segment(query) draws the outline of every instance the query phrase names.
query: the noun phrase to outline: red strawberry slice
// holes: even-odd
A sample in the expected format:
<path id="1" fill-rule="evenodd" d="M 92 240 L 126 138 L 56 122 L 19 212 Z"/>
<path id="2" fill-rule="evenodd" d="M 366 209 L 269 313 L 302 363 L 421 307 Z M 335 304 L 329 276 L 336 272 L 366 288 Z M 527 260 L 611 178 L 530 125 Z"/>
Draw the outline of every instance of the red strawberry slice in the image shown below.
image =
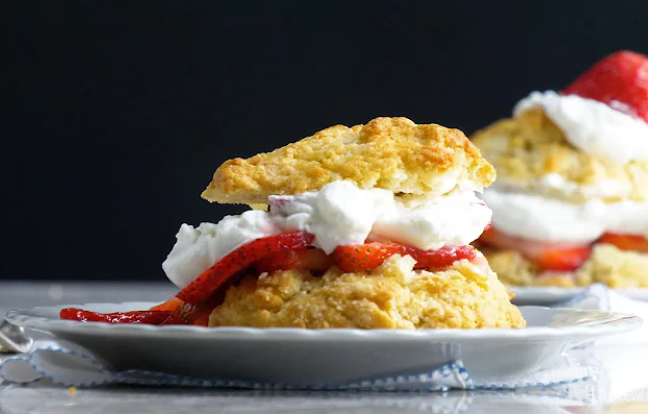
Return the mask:
<path id="1" fill-rule="evenodd" d="M 153 307 L 149 310 L 170 311 L 172 312 L 175 311 L 184 305 L 184 302 L 179 299 L 176 297 L 172 297 L 172 298 L 161 304 Z"/>
<path id="2" fill-rule="evenodd" d="M 598 62 L 562 91 L 563 95 L 575 95 L 599 101 L 612 106 L 617 109 L 639 117 L 648 122 L 648 57 L 638 53 L 627 51 L 619 51 Z"/>
<path id="3" fill-rule="evenodd" d="M 214 308 L 218 306 L 222 301 L 224 297 L 224 292 L 219 292 L 201 304 L 197 304 L 184 303 L 170 314 L 168 318 L 160 323 L 160 325 L 175 325 L 180 324 L 185 325 L 208 326 L 209 317 Z"/>
<path id="4" fill-rule="evenodd" d="M 334 260 L 337 266 L 345 272 L 367 272 L 379 266 L 388 258 L 396 254 L 405 254 L 405 246 L 398 244 L 392 244 L 375 242 L 361 245 L 343 246 L 336 247 L 332 254 Z"/>
<path id="5" fill-rule="evenodd" d="M 260 260 L 275 254 L 290 250 L 301 249 L 310 246 L 314 238 L 312 234 L 301 232 L 285 233 L 255 240 L 230 253 L 204 272 L 195 280 L 179 292 L 176 297 L 186 303 L 200 304 L 206 301 L 219 287 L 223 285 L 235 275 Z"/>
<path id="6" fill-rule="evenodd" d="M 634 235 L 611 233 L 606 233 L 597 241 L 600 243 L 611 244 L 622 250 L 648 253 L 648 239 L 640 236 Z"/>
<path id="7" fill-rule="evenodd" d="M 60 311 L 60 318 L 63 319 L 88 322 L 101 322 L 115 324 L 132 324 L 134 323 L 160 325 L 171 317 L 172 312 L 168 311 L 136 311 L 109 313 L 100 313 L 74 308 L 65 308 Z"/>
<path id="8" fill-rule="evenodd" d="M 332 258 L 320 249 L 308 248 L 288 251 L 279 253 L 262 259 L 256 263 L 256 268 L 259 273 L 264 272 L 270 273 L 277 270 L 306 269 L 321 272 L 328 270 L 334 264 Z"/>
<path id="9" fill-rule="evenodd" d="M 268 262 L 273 265 L 288 264 L 286 258 L 292 258 L 290 266 L 322 267 L 322 253 L 315 248 L 313 253 L 301 254 L 294 256 L 284 254 L 294 249 L 306 252 L 306 248 L 311 245 L 314 235 L 304 232 L 296 232 L 277 235 L 255 240 L 230 253 L 206 271 L 197 279 L 178 293 L 175 297 L 147 311 L 138 311 L 111 313 L 105 314 L 73 308 L 67 308 L 60 311 L 60 318 L 70 320 L 115 323 L 137 323 L 161 325 L 176 324 L 189 324 L 207 326 L 210 313 L 222 301 L 224 292 L 216 292 L 218 288 L 230 280 L 238 273 L 261 259 L 274 256 L 276 260 Z"/>
<path id="10" fill-rule="evenodd" d="M 477 257 L 477 251 L 471 246 L 445 246 L 439 249 L 426 251 L 412 247 L 407 247 L 407 254 L 411 255 L 417 262 L 415 268 L 419 269 L 438 270 L 446 268 L 453 265 L 457 261 L 465 259 L 474 262 Z"/>
<path id="11" fill-rule="evenodd" d="M 591 246 L 587 245 L 578 245 L 562 243 L 546 243 L 533 241 L 518 237 L 507 235 L 493 228 L 491 228 L 483 233 L 479 240 L 481 242 L 499 249 L 508 249 L 518 251 L 542 270 L 561 271 L 573 271 L 580 267 L 587 259 L 591 253 Z"/>
<path id="12" fill-rule="evenodd" d="M 213 295 L 218 297 L 213 299 L 211 298 L 207 301 L 199 305 L 194 305 L 186 303 L 175 296 L 165 302 L 152 308 L 151 311 L 162 311 L 167 313 L 167 318 L 159 322 L 159 325 L 181 324 L 188 325 L 192 325 L 207 326 L 208 319 L 211 312 L 221 301 L 223 295 Z"/>
<path id="13" fill-rule="evenodd" d="M 463 259 L 473 260 L 476 256 L 475 250 L 469 246 L 447 246 L 437 250 L 431 250 L 427 251 L 411 247 L 393 243 L 383 243 L 376 242 L 361 245 L 347 246 L 338 246 L 332 254 L 336 264 L 341 270 L 348 273 L 353 272 L 368 272 L 378 267 L 388 258 L 395 254 L 399 254 L 404 255 L 408 254 L 414 258 L 417 262 L 415 267 L 433 270 L 445 268 L 450 266 L 456 261 Z"/>
<path id="14" fill-rule="evenodd" d="M 573 247 L 556 249 L 545 249 L 540 256 L 534 260 L 536 265 L 542 270 L 561 271 L 573 271 L 579 268 L 589 257 L 591 253 L 591 246 L 577 246 Z"/>

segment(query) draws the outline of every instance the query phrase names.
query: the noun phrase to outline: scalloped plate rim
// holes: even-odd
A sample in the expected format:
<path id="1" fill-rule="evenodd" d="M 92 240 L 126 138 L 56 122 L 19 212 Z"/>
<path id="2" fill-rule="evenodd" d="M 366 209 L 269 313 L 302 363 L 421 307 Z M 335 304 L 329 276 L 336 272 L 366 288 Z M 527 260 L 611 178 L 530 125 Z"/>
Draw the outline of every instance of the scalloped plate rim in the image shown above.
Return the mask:
<path id="1" fill-rule="evenodd" d="M 607 319 L 596 320 L 588 324 L 576 324 L 564 326 L 552 326 L 530 327 L 518 329 L 496 328 L 470 329 L 435 329 L 413 330 L 385 329 L 368 330 L 356 329 L 324 329 L 320 330 L 297 328 L 206 327 L 177 325 L 159 326 L 139 324 L 110 324 L 94 322 L 79 322 L 54 318 L 42 314 L 46 312 L 55 312 L 66 307 L 94 308 L 101 307 L 113 307 L 115 311 L 150 307 L 156 304 L 151 302 L 122 302 L 120 303 L 99 303 L 73 304 L 12 310 L 7 313 L 6 320 L 14 324 L 38 331 L 51 332 L 95 333 L 103 331 L 107 334 L 131 334 L 136 333 L 161 335 L 182 332 L 210 338 L 236 338 L 240 339 L 264 337 L 268 338 L 339 339 L 355 339 L 359 338 L 389 340 L 417 339 L 452 340 L 462 340 L 496 338 L 536 340 L 540 338 L 549 338 L 578 336 L 597 337 L 626 332 L 639 328 L 643 322 L 641 318 L 631 315 L 618 313 L 532 306 L 521 306 L 521 311 L 538 312 L 564 312 L 576 314 L 594 313 L 607 316 Z"/>

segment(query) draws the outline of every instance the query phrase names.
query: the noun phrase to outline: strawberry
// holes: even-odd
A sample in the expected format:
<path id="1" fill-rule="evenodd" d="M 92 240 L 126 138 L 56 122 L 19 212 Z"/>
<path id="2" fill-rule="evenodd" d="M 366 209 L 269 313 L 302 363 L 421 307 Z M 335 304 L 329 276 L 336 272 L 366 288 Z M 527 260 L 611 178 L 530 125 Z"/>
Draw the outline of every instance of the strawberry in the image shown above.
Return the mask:
<path id="1" fill-rule="evenodd" d="M 173 297 L 162 304 L 151 307 L 151 311 L 163 311 L 167 313 L 167 317 L 159 323 L 159 325 L 182 324 L 186 324 L 203 326 L 207 326 L 208 318 L 211 312 L 220 302 L 221 297 L 219 297 L 217 302 L 211 299 L 199 305 L 194 305 L 186 303 L 176 297 Z"/>
<path id="2" fill-rule="evenodd" d="M 258 261 L 272 255 L 290 250 L 301 249 L 310 246 L 313 240 L 313 235 L 302 231 L 271 236 L 255 240 L 235 250 L 224 257 L 178 293 L 176 297 L 184 302 L 197 305 L 204 302 L 219 288 L 239 272 L 247 268 Z"/>
<path id="3" fill-rule="evenodd" d="M 591 253 L 591 246 L 576 246 L 574 247 L 564 247 L 556 249 L 547 249 L 542 252 L 539 257 L 535 258 L 534 262 L 541 270 L 562 271 L 573 271 L 579 268 L 589 257 Z"/>
<path id="4" fill-rule="evenodd" d="M 327 256 L 319 249 L 305 250 L 312 242 L 314 235 L 304 232 L 297 232 L 277 235 L 255 240 L 230 253 L 204 272 L 199 278 L 183 289 L 174 297 L 148 311 L 135 311 L 104 314 L 73 308 L 67 308 L 60 311 L 60 317 L 64 319 L 112 323 L 137 323 L 161 325 L 176 324 L 187 324 L 207 326 L 210 313 L 222 301 L 224 292 L 216 292 L 218 288 L 228 282 L 238 273 L 256 262 L 266 258 L 275 258 L 266 262 L 268 266 L 278 266 L 305 267 L 311 269 L 321 269 Z M 288 254 L 295 248 L 301 252 L 294 255 Z"/>
<path id="5" fill-rule="evenodd" d="M 518 237 L 507 235 L 493 228 L 491 228 L 482 234 L 479 240 L 481 242 L 499 249 L 508 249 L 518 251 L 542 270 L 563 271 L 573 271 L 581 266 L 591 253 L 591 246 L 587 245 L 578 245 L 562 243 L 546 243 L 533 241 Z"/>
<path id="6" fill-rule="evenodd" d="M 60 311 L 60 318 L 63 319 L 90 322 L 100 322 L 116 324 L 126 323 L 130 324 L 134 323 L 160 325 L 173 314 L 169 311 L 136 311 L 109 313 L 104 314 L 75 308 L 65 308 Z"/>
<path id="7" fill-rule="evenodd" d="M 207 326 L 208 324 L 209 317 L 214 308 L 223 302 L 224 292 L 223 293 L 214 295 L 204 302 L 197 304 L 184 303 L 169 315 L 167 319 L 161 322 L 160 325 L 175 325 L 179 324 L 186 325 Z"/>
<path id="8" fill-rule="evenodd" d="M 259 273 L 266 272 L 270 273 L 277 270 L 305 269 L 322 272 L 328 270 L 333 264 L 333 260 L 320 249 L 308 248 L 282 252 L 262 259 L 256 263 L 256 268 Z"/>
<path id="9" fill-rule="evenodd" d="M 627 51 L 621 51 L 610 55 L 597 63 L 579 77 L 562 91 L 563 95 L 575 95 L 599 101 L 612 106 L 616 109 L 639 117 L 648 122 L 648 57 L 638 53 Z"/>
<path id="10" fill-rule="evenodd" d="M 334 260 L 337 266 L 345 272 L 367 272 L 379 266 L 388 258 L 395 254 L 406 254 L 404 245 L 375 242 L 361 245 L 343 246 L 336 247 L 332 254 Z"/>
<path id="11" fill-rule="evenodd" d="M 610 233 L 606 233 L 598 240 L 598 243 L 611 244 L 622 250 L 648 253 L 648 239 L 641 236 L 624 234 Z"/>
<path id="12" fill-rule="evenodd" d="M 413 257 L 417 262 L 415 268 L 420 269 L 437 270 L 449 267 L 450 266 L 457 261 L 464 259 L 471 261 L 474 261 L 477 257 L 477 251 L 471 246 L 445 246 L 439 249 L 426 251 L 411 247 L 407 247 L 407 253 Z"/>
<path id="13" fill-rule="evenodd" d="M 176 297 L 172 297 L 172 298 L 161 304 L 153 307 L 149 310 L 170 311 L 172 312 L 178 309 L 185 303 Z"/>
<path id="14" fill-rule="evenodd" d="M 447 246 L 437 250 L 432 250 L 426 251 L 412 247 L 393 243 L 385 243 L 375 242 L 366 244 L 350 246 L 338 246 L 332 253 L 333 258 L 337 266 L 343 271 L 348 273 L 353 272 L 368 272 L 379 266 L 388 258 L 395 254 L 410 255 L 417 261 L 415 268 L 423 268 L 432 270 L 444 268 L 452 265 L 455 261 L 463 259 L 473 260 L 477 255 L 471 246 Z"/>

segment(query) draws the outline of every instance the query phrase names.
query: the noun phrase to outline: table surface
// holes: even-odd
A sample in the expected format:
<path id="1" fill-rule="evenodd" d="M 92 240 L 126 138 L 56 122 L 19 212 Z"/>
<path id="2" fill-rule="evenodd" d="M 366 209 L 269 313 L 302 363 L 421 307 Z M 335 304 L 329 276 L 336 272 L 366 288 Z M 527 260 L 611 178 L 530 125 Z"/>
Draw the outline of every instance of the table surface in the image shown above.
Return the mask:
<path id="1" fill-rule="evenodd" d="M 476 392 L 419 393 L 297 392 L 228 391 L 187 389 L 122 388 L 89 389 L 72 391 L 65 388 L 45 386 L 34 387 L 0 386 L 0 413 L 172 413 L 176 414 L 208 412 L 231 413 L 373 413 L 527 413 L 648 413 L 648 373 L 648 346 L 640 347 L 609 348 L 588 351 L 588 357 L 603 361 L 600 382 L 574 383 L 567 388 L 535 390 Z M 0 286 L 0 312 L 5 313 L 8 309 L 61 304 L 79 304 L 91 302 L 162 301 L 174 294 L 177 289 L 169 283 L 48 283 L 2 282 Z"/>

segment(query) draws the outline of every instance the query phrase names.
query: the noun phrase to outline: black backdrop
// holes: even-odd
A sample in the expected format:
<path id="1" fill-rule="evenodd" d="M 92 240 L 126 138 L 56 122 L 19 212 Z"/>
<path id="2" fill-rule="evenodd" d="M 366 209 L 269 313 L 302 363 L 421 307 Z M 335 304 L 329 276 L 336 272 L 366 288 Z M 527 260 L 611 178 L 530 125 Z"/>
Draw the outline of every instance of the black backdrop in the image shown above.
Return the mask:
<path id="1" fill-rule="evenodd" d="M 0 119 L 3 241 L 0 279 L 163 279 L 160 264 L 173 244 L 175 232 L 182 222 L 212 221 L 241 209 L 212 205 L 198 197 L 216 167 L 227 158 L 269 150 L 333 124 L 359 124 L 377 116 L 406 116 L 420 123 L 435 122 L 471 131 L 509 113 L 514 103 L 533 89 L 559 89 L 596 59 L 621 47 L 648 53 L 648 1 L 534 1 L 298 2 L 136 1 L 52 1 L 0 1 Z"/>

